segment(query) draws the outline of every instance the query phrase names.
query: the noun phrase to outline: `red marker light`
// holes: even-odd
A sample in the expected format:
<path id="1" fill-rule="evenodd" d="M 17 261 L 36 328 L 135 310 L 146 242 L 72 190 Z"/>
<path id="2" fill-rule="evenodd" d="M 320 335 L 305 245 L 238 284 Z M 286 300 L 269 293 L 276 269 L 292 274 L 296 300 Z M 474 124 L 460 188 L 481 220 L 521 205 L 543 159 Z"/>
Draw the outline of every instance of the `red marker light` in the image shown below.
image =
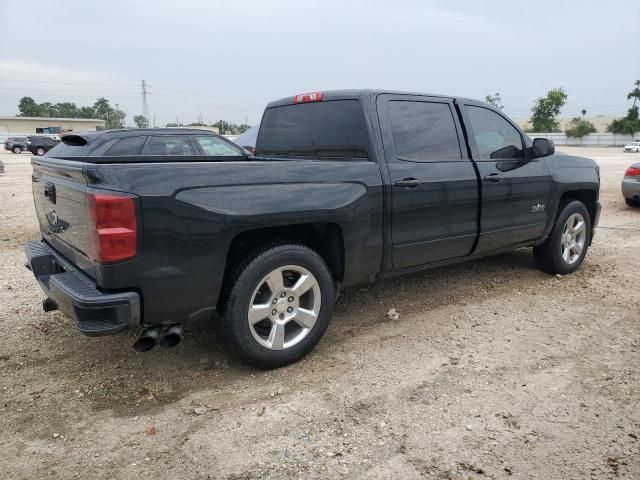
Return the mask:
<path id="1" fill-rule="evenodd" d="M 305 103 L 320 102 L 323 96 L 323 92 L 310 92 L 312 93 L 307 93 L 296 95 L 294 98 L 294 103 L 296 104 Z"/>

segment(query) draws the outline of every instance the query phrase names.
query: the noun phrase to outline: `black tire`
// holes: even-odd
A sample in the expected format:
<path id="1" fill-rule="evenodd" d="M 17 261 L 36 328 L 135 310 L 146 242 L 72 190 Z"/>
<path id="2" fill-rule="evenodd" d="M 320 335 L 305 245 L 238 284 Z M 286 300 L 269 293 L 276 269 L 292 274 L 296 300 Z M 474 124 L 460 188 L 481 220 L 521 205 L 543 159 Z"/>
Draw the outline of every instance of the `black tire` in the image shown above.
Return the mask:
<path id="1" fill-rule="evenodd" d="M 43 156 L 46 152 L 44 148 L 40 147 L 37 147 L 35 151 L 36 155 L 41 156 Z"/>
<path id="2" fill-rule="evenodd" d="M 16 154 L 21 154 L 22 150 L 19 146 L 14 146 L 12 150 L 13 153 Z"/>
<path id="3" fill-rule="evenodd" d="M 538 267 L 543 271 L 549 274 L 561 274 L 563 275 L 572 273 L 579 268 L 587 252 L 591 239 L 591 221 L 588 210 L 582 202 L 575 200 L 561 205 L 560 211 L 550 235 L 546 241 L 541 245 L 534 247 L 533 251 L 535 260 Z M 586 231 L 586 237 L 582 251 L 577 259 L 573 263 L 569 263 L 562 257 L 562 239 L 563 229 L 568 218 L 575 213 L 580 214 L 584 219 Z"/>
<path id="4" fill-rule="evenodd" d="M 226 283 L 221 297 L 220 314 L 216 321 L 216 328 L 218 335 L 228 348 L 244 362 L 259 369 L 269 369 L 278 368 L 300 360 L 312 350 L 324 335 L 331 319 L 334 302 L 334 286 L 331 274 L 322 258 L 314 251 L 302 245 L 287 243 L 272 243 L 258 248 L 245 257 L 243 261 L 234 269 Z M 300 342 L 282 350 L 272 350 L 260 344 L 254 337 L 249 326 L 248 313 L 254 292 L 266 275 L 281 267 L 289 265 L 299 266 L 311 272 L 315 278 L 321 294 L 321 303 L 318 315 L 314 325 Z"/>
<path id="5" fill-rule="evenodd" d="M 640 203 L 636 201 L 632 200 L 634 199 L 625 198 L 625 202 L 627 206 L 632 207 L 639 207 L 640 205 Z"/>

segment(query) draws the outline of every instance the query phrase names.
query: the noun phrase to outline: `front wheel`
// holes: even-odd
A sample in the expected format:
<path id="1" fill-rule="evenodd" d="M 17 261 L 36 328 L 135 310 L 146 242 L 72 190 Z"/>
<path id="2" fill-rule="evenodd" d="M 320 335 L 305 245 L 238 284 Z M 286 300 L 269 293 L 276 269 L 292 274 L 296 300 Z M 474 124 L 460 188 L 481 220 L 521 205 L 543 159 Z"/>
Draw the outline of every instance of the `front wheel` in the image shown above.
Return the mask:
<path id="1" fill-rule="evenodd" d="M 15 154 L 19 154 L 23 151 L 22 150 L 20 147 L 16 146 L 14 148 L 13 146 L 12 152 Z"/>
<path id="2" fill-rule="evenodd" d="M 254 251 L 234 272 L 228 282 L 229 287 L 223 294 L 222 314 L 218 321 L 218 332 L 231 350 L 245 362 L 255 367 L 263 369 L 278 368 L 297 361 L 311 351 L 324 335 L 331 318 L 334 300 L 334 287 L 331 275 L 323 259 L 314 251 L 302 245 L 294 244 L 272 244 Z"/>
<path id="3" fill-rule="evenodd" d="M 39 146 L 36 150 L 36 155 L 41 156 L 42 156 L 46 153 L 44 148 L 40 147 Z"/>
<path id="4" fill-rule="evenodd" d="M 579 201 L 572 201 L 564 205 L 557 218 L 554 226 L 548 239 L 541 245 L 534 247 L 533 251 L 535 260 L 540 269 L 549 274 L 571 274 L 579 268 L 587 252 L 591 239 L 591 222 L 589 214 L 584 204 Z"/>

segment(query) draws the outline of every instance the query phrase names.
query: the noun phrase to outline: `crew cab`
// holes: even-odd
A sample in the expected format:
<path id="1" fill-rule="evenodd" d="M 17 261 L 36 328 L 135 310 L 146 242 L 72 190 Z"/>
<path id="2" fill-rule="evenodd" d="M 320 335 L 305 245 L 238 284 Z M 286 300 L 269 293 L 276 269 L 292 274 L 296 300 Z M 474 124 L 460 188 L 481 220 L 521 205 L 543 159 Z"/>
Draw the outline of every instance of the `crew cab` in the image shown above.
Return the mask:
<path id="1" fill-rule="evenodd" d="M 29 242 L 25 249 L 29 265 L 46 294 L 45 310 L 59 309 L 76 320 L 81 333 L 92 335 L 114 334 L 127 329 L 142 329 L 134 347 L 141 352 L 158 344 L 169 347 L 180 341 L 183 325 L 195 316 L 212 314 L 218 335 L 242 360 L 258 368 L 279 367 L 298 360 L 314 348 L 327 329 L 338 290 L 383 278 L 477 258 L 520 247 L 532 247 L 536 265 L 549 274 L 570 274 L 582 264 L 599 219 L 599 169 L 591 159 L 554 154 L 553 142 L 543 138 L 531 140 L 505 114 L 480 101 L 446 96 L 370 90 L 314 92 L 281 99 L 267 105 L 258 132 L 255 156 L 213 133 L 184 129 L 115 130 L 68 135 L 46 157 L 33 157 L 33 192 L 42 239 Z"/>

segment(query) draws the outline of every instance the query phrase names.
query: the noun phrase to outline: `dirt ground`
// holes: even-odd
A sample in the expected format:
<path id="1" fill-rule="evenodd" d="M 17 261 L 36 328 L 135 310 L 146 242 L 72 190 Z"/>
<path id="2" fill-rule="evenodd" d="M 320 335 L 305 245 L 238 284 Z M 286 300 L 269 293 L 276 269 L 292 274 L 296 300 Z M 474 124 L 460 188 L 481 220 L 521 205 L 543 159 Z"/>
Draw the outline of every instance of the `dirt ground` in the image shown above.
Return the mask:
<path id="1" fill-rule="evenodd" d="M 603 213 L 597 235 L 582 268 L 575 274 L 559 278 L 538 272 L 528 249 L 348 291 L 340 299 L 326 337 L 307 359 L 290 367 L 261 373 L 230 359 L 206 320 L 191 324 L 180 347 L 137 355 L 132 348 L 134 334 L 90 339 L 77 333 L 72 322 L 58 313 L 43 314 L 40 304 L 43 296 L 30 272 L 23 267 L 23 243 L 38 236 L 31 195 L 29 155 L 0 154 L 7 172 L 0 177 L 0 477 L 15 479 L 56 478 L 174 478 L 251 479 L 256 478 L 531 479 L 640 478 L 640 297 L 637 284 L 640 270 L 640 211 L 624 206 L 619 185 L 625 168 L 640 156 L 622 153 L 620 148 L 558 148 L 564 152 L 592 157 L 601 165 Z M 401 314 L 397 321 L 385 317 L 391 307 Z"/>

